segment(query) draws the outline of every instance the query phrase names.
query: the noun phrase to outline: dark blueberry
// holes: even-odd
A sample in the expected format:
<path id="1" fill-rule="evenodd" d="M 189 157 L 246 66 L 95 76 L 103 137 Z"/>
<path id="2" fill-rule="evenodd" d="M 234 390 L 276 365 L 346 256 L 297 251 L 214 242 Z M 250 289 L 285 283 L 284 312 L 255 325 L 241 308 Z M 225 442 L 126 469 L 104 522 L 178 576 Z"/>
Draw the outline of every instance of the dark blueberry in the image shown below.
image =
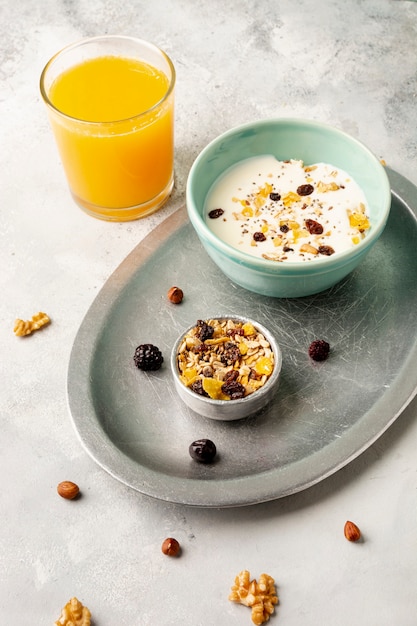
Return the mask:
<path id="1" fill-rule="evenodd" d="M 160 369 L 163 362 L 163 358 L 162 354 L 158 348 L 152 344 L 142 344 L 136 348 L 134 356 L 134 362 L 137 368 L 147 371 L 154 371 Z"/>
<path id="2" fill-rule="evenodd" d="M 209 463 L 213 461 L 216 454 L 216 446 L 211 440 L 207 439 L 199 439 L 190 444 L 189 449 L 190 456 L 195 460 L 202 463 Z"/>
<path id="3" fill-rule="evenodd" d="M 318 361 L 323 361 L 327 359 L 330 351 L 330 347 L 329 343 L 324 340 L 314 340 L 310 345 L 308 351 L 309 355 L 313 360 Z"/>

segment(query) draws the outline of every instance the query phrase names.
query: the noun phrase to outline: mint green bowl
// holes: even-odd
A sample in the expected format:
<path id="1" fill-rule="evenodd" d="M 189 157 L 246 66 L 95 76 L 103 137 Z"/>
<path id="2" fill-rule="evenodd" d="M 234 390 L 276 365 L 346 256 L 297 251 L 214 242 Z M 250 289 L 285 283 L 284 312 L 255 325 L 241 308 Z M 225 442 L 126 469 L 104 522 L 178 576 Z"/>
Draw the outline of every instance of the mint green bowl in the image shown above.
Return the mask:
<path id="1" fill-rule="evenodd" d="M 323 291 L 336 284 L 356 268 L 375 244 L 383 231 L 388 218 L 391 202 L 390 186 L 385 170 L 377 158 L 363 144 L 342 131 L 318 122 L 299 119 L 278 118 L 253 122 L 230 130 L 212 141 L 198 156 L 192 166 L 187 180 L 186 203 L 189 218 L 203 246 L 211 258 L 232 282 L 255 293 L 275 297 L 302 297 Z M 277 262 L 255 257 L 240 251 L 218 238 L 208 227 L 204 218 L 204 206 L 207 195 L 215 181 L 230 167 L 245 159 L 270 154 L 280 160 L 297 159 L 307 164 L 326 162 L 346 171 L 362 189 L 368 202 L 371 227 L 365 238 L 352 249 L 306 263 L 296 262 Z"/>

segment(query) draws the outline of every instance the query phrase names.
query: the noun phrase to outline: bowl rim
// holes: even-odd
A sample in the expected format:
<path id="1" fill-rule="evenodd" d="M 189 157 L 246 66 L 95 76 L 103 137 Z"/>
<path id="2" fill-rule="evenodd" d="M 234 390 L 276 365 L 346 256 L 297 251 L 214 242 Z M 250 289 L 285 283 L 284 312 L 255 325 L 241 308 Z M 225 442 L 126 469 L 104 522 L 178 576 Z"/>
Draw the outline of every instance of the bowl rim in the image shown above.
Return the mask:
<path id="1" fill-rule="evenodd" d="M 217 314 L 202 317 L 199 319 L 210 320 L 229 320 L 239 321 L 245 323 L 250 323 L 265 336 L 274 354 L 274 368 L 272 373 L 264 385 L 251 394 L 242 398 L 231 400 L 222 400 L 198 395 L 180 381 L 177 363 L 177 358 L 178 349 L 184 337 L 190 330 L 196 326 L 196 322 L 190 325 L 180 333 L 175 342 L 171 351 L 171 356 L 170 360 L 171 370 L 175 383 L 187 395 L 195 401 L 200 401 L 204 404 L 210 405 L 220 408 L 229 408 L 248 404 L 253 401 L 268 393 L 273 386 L 278 382 L 281 373 L 283 357 L 281 348 L 272 332 L 262 324 L 251 318 L 242 315 L 226 314 Z"/>
<path id="2" fill-rule="evenodd" d="M 380 161 L 366 145 L 346 132 L 332 125 L 318 121 L 303 118 L 281 117 L 253 121 L 231 128 L 214 138 L 203 148 L 194 161 L 189 171 L 186 184 L 186 206 L 188 215 L 199 236 L 203 237 L 216 250 L 228 256 L 230 260 L 275 273 L 278 268 L 284 273 L 294 272 L 298 273 L 301 268 L 309 273 L 316 268 L 325 271 L 336 265 L 340 267 L 353 261 L 357 256 L 361 256 L 366 250 L 376 242 L 384 229 L 389 216 L 391 205 L 391 188 L 387 173 Z M 376 166 L 380 173 L 380 181 L 384 186 L 386 200 L 380 218 L 367 235 L 354 247 L 330 256 L 313 259 L 307 263 L 292 261 L 279 262 L 258 257 L 238 249 L 219 238 L 208 226 L 195 205 L 193 188 L 196 184 L 193 180 L 197 169 L 211 151 L 217 146 L 229 138 L 248 129 L 267 126 L 272 124 L 285 125 L 295 125 L 316 128 L 331 132 L 357 146 Z"/>

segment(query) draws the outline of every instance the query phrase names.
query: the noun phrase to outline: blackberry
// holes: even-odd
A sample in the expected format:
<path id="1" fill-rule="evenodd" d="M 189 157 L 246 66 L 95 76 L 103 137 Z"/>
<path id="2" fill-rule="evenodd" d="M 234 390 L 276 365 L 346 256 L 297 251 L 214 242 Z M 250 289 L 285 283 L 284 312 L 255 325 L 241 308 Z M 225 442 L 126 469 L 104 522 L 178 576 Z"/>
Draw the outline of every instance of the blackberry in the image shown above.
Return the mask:
<path id="1" fill-rule="evenodd" d="M 318 361 L 322 361 L 326 360 L 329 354 L 330 348 L 329 343 L 324 340 L 314 340 L 310 345 L 308 351 L 309 355 L 313 360 Z"/>
<path id="2" fill-rule="evenodd" d="M 149 371 L 154 371 L 160 369 L 163 362 L 163 358 L 162 354 L 158 348 L 152 344 L 142 344 L 137 347 L 135 351 L 134 357 L 134 362 L 137 368 L 142 370 Z"/>

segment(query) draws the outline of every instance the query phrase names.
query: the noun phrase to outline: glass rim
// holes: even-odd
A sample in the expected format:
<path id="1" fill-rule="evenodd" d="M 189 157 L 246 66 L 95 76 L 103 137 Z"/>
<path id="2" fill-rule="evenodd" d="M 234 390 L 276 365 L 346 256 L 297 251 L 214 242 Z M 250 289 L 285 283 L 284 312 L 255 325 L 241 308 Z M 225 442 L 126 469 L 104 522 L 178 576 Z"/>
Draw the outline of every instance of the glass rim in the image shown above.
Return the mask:
<path id="1" fill-rule="evenodd" d="M 170 96 L 174 88 L 176 80 L 176 72 L 173 63 L 168 55 L 160 48 L 151 42 L 136 37 L 120 35 L 99 35 L 97 36 L 83 38 L 64 47 L 54 54 L 45 65 L 40 76 L 40 92 L 43 100 L 47 106 L 55 113 L 66 119 L 80 124 L 91 125 L 99 127 L 125 123 L 148 115 L 161 106 Z M 123 118 L 107 121 L 93 121 L 82 119 L 69 115 L 58 108 L 51 102 L 45 87 L 45 78 L 51 66 L 58 58 L 71 50 L 90 43 L 98 42 L 101 40 L 123 40 L 143 44 L 147 47 L 160 54 L 168 64 L 171 72 L 171 78 L 167 77 L 169 82 L 168 88 L 164 96 L 151 107 L 137 114 Z"/>

